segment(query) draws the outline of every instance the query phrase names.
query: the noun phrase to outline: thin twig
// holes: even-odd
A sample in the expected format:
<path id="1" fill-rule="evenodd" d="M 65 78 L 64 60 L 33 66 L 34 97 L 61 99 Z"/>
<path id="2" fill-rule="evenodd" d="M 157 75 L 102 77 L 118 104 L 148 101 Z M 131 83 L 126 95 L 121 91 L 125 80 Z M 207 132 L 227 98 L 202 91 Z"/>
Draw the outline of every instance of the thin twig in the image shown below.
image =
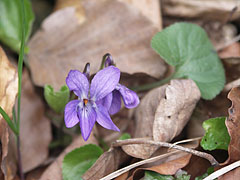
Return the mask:
<path id="1" fill-rule="evenodd" d="M 187 139 L 179 141 L 178 141 L 172 144 L 172 145 L 168 150 L 168 151 L 175 145 L 176 145 L 189 142 L 197 141 L 201 139 L 203 137 L 199 137 L 195 138 Z"/>
<path id="2" fill-rule="evenodd" d="M 125 167 L 114 172 L 100 179 L 101 180 L 109 180 L 119 176 L 124 173 L 132 169 L 145 164 L 154 162 L 158 160 L 162 159 L 174 154 L 179 153 L 179 152 L 180 151 L 176 150 L 172 152 L 171 152 L 161 155 L 151 158 L 144 160 L 138 162 Z"/>
<path id="3" fill-rule="evenodd" d="M 211 164 L 213 166 L 218 166 L 219 164 L 215 158 L 211 155 L 207 153 L 203 152 L 202 152 L 188 148 L 183 147 L 178 145 L 174 145 L 170 143 L 165 142 L 161 142 L 149 140 L 143 139 L 128 139 L 126 140 L 118 140 L 114 143 L 112 145 L 113 147 L 117 147 L 125 145 L 134 144 L 147 144 L 159 146 L 164 147 L 170 147 L 176 149 L 193 154 L 194 155 L 201 157 L 208 160 Z"/>
<path id="4" fill-rule="evenodd" d="M 216 171 L 210 175 L 208 176 L 204 179 L 202 180 L 213 180 L 232 170 L 240 166 L 240 160 L 238 161 L 237 161 L 227 166 Z"/>

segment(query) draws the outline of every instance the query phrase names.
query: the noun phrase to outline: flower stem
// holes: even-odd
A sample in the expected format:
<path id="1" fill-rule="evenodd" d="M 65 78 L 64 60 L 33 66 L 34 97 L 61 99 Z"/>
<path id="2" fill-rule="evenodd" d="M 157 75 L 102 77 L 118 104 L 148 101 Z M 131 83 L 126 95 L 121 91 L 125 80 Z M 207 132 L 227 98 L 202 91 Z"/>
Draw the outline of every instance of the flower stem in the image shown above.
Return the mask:
<path id="1" fill-rule="evenodd" d="M 22 22 L 22 33 L 20 50 L 18 62 L 18 98 L 17 115 L 17 120 L 16 125 L 18 133 L 16 136 L 17 136 L 17 145 L 18 163 L 20 179 L 23 180 L 24 180 L 24 175 L 22 169 L 21 153 L 20 148 L 20 117 L 21 99 L 22 79 L 23 61 L 25 45 L 25 26 L 26 28 L 25 21 L 25 13 L 24 4 L 24 0 L 21 0 L 21 4 Z"/>
<path id="2" fill-rule="evenodd" d="M 17 150 L 18 162 L 18 166 L 20 178 L 22 180 L 24 180 L 24 176 L 22 168 L 21 154 L 20 147 L 20 139 L 19 135 L 15 137 L 18 139 L 16 139 L 17 143 Z"/>
<path id="3" fill-rule="evenodd" d="M 143 86 L 138 86 L 130 88 L 131 90 L 139 92 L 137 91 L 144 91 L 152 89 L 160 86 L 170 81 L 174 76 L 174 74 L 172 74 L 172 75 L 166 78 L 159 81 L 154 82 L 149 84 L 141 85 Z"/>

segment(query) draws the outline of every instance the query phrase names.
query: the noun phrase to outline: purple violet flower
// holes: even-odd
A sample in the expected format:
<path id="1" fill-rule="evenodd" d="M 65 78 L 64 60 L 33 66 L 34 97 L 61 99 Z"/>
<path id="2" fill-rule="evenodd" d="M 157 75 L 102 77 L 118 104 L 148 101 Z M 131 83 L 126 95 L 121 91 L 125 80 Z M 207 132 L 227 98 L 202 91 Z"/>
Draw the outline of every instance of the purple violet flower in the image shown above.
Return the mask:
<path id="1" fill-rule="evenodd" d="M 118 112 L 121 108 L 121 97 L 122 97 L 125 107 L 131 109 L 129 108 L 133 108 L 137 107 L 140 101 L 138 95 L 133 91 L 129 89 L 125 86 L 118 83 L 114 90 L 114 91 L 109 94 L 102 100 L 102 104 L 106 107 L 107 107 L 110 114 L 112 115 Z M 104 64 L 105 68 L 112 66 L 114 63 L 112 56 L 110 54 L 106 54 L 105 56 L 104 54 L 105 59 L 105 63 Z"/>
<path id="2" fill-rule="evenodd" d="M 89 137 L 96 120 L 101 126 L 107 129 L 116 130 L 114 131 L 119 131 L 118 127 L 113 123 L 108 113 L 109 105 L 103 103 L 103 99 L 107 99 L 112 96 L 107 97 L 116 87 L 119 81 L 120 77 L 120 70 L 112 65 L 108 67 L 101 70 L 96 74 L 92 80 L 90 85 L 86 75 L 77 70 L 71 70 L 68 75 L 66 79 L 66 83 L 70 90 L 74 92 L 78 96 L 78 100 L 73 100 L 68 103 L 65 108 L 64 117 L 65 123 L 67 128 L 70 128 L 74 126 L 78 123 L 80 124 L 81 132 L 83 139 L 86 141 Z"/>

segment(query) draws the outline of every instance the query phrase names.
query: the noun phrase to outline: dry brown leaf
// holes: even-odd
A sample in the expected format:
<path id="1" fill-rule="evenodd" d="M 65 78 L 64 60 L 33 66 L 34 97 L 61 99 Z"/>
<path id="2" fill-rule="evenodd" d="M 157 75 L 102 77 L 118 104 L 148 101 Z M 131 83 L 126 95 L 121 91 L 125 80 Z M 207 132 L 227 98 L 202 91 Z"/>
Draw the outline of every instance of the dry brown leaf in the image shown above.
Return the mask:
<path id="1" fill-rule="evenodd" d="M 135 175 L 140 171 L 144 170 L 148 170 L 156 172 L 163 175 L 173 175 L 180 169 L 184 167 L 189 163 L 190 159 L 193 156 L 190 154 L 185 155 L 179 158 L 166 162 L 156 166 L 154 166 L 147 168 L 140 168 L 136 169 L 133 173 L 128 179 L 129 180 L 133 180 Z"/>
<path id="2" fill-rule="evenodd" d="M 59 156 L 44 172 L 41 177 L 40 180 L 62 180 L 62 162 L 64 158 L 65 155 L 69 152 L 75 149 L 75 148 L 79 148 L 81 146 L 88 144 L 97 144 L 97 142 L 94 136 L 94 133 L 92 132 L 87 142 L 83 140 L 84 139 L 80 136 L 73 141 Z"/>
<path id="3" fill-rule="evenodd" d="M 154 145 L 148 144 L 133 144 L 129 145 L 126 145 L 122 146 L 123 151 L 129 155 L 133 157 L 139 158 L 142 159 L 146 159 L 150 157 L 158 148 L 159 147 Z M 150 138 L 136 138 L 138 139 L 142 139 L 151 140 Z"/>
<path id="4" fill-rule="evenodd" d="M 167 85 L 165 85 L 158 88 L 154 89 L 150 91 L 145 95 L 141 101 L 140 105 L 137 107 L 136 116 L 136 126 L 135 137 L 153 137 L 153 132 L 152 134 L 154 120 L 156 111 L 159 104 L 162 98 L 163 99 L 165 96 L 165 92 Z"/>
<path id="5" fill-rule="evenodd" d="M 223 59 L 230 58 L 239 58 L 240 56 L 240 43 L 236 42 L 232 44 L 222 50 L 218 53 L 219 57 Z"/>
<path id="6" fill-rule="evenodd" d="M 162 23 L 161 14 L 160 9 L 161 11 L 160 5 L 160 1 L 156 0 L 122 0 L 120 1 L 128 3 L 132 5 L 141 11 L 143 15 L 144 15 L 150 19 L 157 28 L 162 29 Z"/>
<path id="7" fill-rule="evenodd" d="M 164 15 L 181 17 L 186 18 L 197 18 L 211 20 L 216 20 L 223 21 L 231 16 L 231 21 L 240 17 L 240 12 L 239 8 L 233 13 L 231 13 L 233 9 L 239 6 L 238 2 L 234 0 L 222 0 L 218 1 L 202 0 L 164 0 L 162 1 L 163 13 Z"/>
<path id="8" fill-rule="evenodd" d="M 76 9 L 76 13 L 75 15 L 77 16 L 79 24 L 83 23 L 86 20 L 85 11 L 83 7 L 81 1 L 83 0 L 57 0 L 55 6 L 55 11 L 68 7 L 75 7 Z"/>
<path id="9" fill-rule="evenodd" d="M 56 89 L 60 88 L 65 83 L 65 79 L 70 69 L 77 69 L 82 70 L 88 61 L 91 65 L 91 72 L 95 73 L 99 68 L 101 61 L 103 55 L 108 52 L 112 54 L 117 66 L 120 70 L 131 74 L 139 72 L 145 73 L 157 78 L 161 77 L 166 72 L 166 66 L 157 54 L 151 49 L 150 44 L 151 38 L 158 30 L 154 25 L 135 8 L 122 2 L 109 0 L 103 1 L 83 1 L 83 5 L 86 13 L 86 22 L 80 25 L 75 15 L 76 9 L 73 7 L 65 8 L 54 13 L 45 20 L 42 25 L 42 29 L 37 32 L 32 38 L 29 43 L 29 52 L 28 59 L 34 82 L 38 85 L 42 86 L 46 84 L 50 84 Z"/>
<path id="10" fill-rule="evenodd" d="M 21 115 L 20 130 L 21 134 L 20 136 L 23 171 L 26 172 L 35 168 L 41 164 L 47 159 L 48 155 L 48 147 L 50 143 L 52 138 L 51 125 L 50 120 L 45 117 L 44 112 L 44 104 L 42 100 L 39 96 L 35 91 L 27 71 L 23 71 L 22 87 L 21 110 Z"/>
<path id="11" fill-rule="evenodd" d="M 99 179 L 111 173 L 119 168 L 120 164 L 122 164 L 128 158 L 124 152 L 119 148 L 113 148 L 108 151 L 103 153 L 98 159 L 95 163 L 82 177 L 85 180 L 92 180 Z"/>
<path id="12" fill-rule="evenodd" d="M 0 48 L 0 105 L 11 118 L 12 114 L 12 109 L 15 103 L 15 99 L 18 91 L 18 78 L 16 69 L 9 61 L 5 53 L 1 47 Z M 1 170 L 3 173 L 5 177 L 5 179 L 13 179 L 15 175 L 16 171 L 16 167 L 15 160 L 11 161 L 11 159 L 7 159 L 9 148 L 9 129 L 7 124 L 0 114 L 0 127 L 1 149 Z"/>
<path id="13" fill-rule="evenodd" d="M 174 175 L 177 171 L 178 170 L 186 166 L 189 162 L 192 156 L 191 154 L 188 154 L 184 156 L 179 158 L 172 161 L 170 161 L 160 165 L 151 167 L 150 168 L 146 168 L 145 170 L 149 170 L 154 171 L 160 174 L 167 175 Z"/>
<path id="14" fill-rule="evenodd" d="M 218 180 L 239 180 L 240 174 L 240 167 L 239 167 L 235 169 L 234 169 L 219 177 L 218 176 Z"/>
<path id="15" fill-rule="evenodd" d="M 161 100 L 156 111 L 153 126 L 153 139 L 156 141 L 170 141 L 179 134 L 187 123 L 201 95 L 199 90 L 196 84 L 191 80 L 171 80 L 170 85 L 166 87 L 165 94 L 166 92 L 166 97 Z"/>
<path id="16" fill-rule="evenodd" d="M 228 151 L 229 157 L 226 162 L 225 162 L 221 165 L 224 165 L 232 163 L 238 160 L 240 160 L 240 140 L 239 142 L 240 136 L 240 130 L 239 132 L 240 126 L 240 87 L 235 87 L 237 88 L 233 88 L 228 95 L 228 98 L 232 101 L 232 105 L 229 109 L 229 116 L 225 122 L 226 126 L 227 126 L 228 132 L 231 138 L 228 148 Z"/>
<path id="17" fill-rule="evenodd" d="M 198 176 L 200 176 L 207 172 L 207 170 L 211 165 L 208 160 L 205 159 L 200 157 L 196 156 L 193 155 L 190 160 L 189 163 L 182 169 L 189 173 L 191 175 L 191 179 L 193 179 Z"/>
<path id="18" fill-rule="evenodd" d="M 161 141 L 166 142 L 170 141 L 180 133 L 188 121 L 196 104 L 200 98 L 200 92 L 198 88 L 195 83 L 191 80 L 172 80 L 169 85 L 165 85 L 161 87 L 151 90 L 142 100 L 136 112 L 136 130 L 135 137 L 146 138 L 146 137 L 157 141 Z M 136 147 L 138 154 L 134 154 L 134 157 L 145 158 L 149 158 L 158 147 L 152 148 L 143 148 L 143 145 L 127 145 L 129 146 Z M 129 153 L 133 156 L 133 150 L 124 152 Z M 145 156 L 138 156 L 142 154 Z M 143 151 L 140 154 L 139 151 Z"/>

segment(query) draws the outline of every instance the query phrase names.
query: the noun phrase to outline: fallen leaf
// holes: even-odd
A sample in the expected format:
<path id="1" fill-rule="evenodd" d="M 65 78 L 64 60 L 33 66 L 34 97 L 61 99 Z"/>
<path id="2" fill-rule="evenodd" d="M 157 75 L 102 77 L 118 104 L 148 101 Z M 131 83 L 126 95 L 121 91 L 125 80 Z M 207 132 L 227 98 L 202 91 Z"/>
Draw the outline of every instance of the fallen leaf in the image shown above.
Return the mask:
<path id="1" fill-rule="evenodd" d="M 102 57 L 106 52 L 110 52 L 113 56 L 118 68 L 123 72 L 126 72 L 131 74 L 139 72 L 145 73 L 157 78 L 162 77 L 166 70 L 166 66 L 157 54 L 151 49 L 150 44 L 151 38 L 158 30 L 154 25 L 135 8 L 123 2 L 106 0 L 107 1 L 83 1 L 82 3 L 86 13 L 86 20 L 83 24 L 79 24 L 75 14 L 76 10 L 74 7 L 65 8 L 56 12 L 51 15 L 43 22 L 42 27 L 32 38 L 29 43 L 30 50 L 28 55 L 28 59 L 34 83 L 40 86 L 47 84 L 51 85 L 57 90 L 65 83 L 65 79 L 69 70 L 74 69 L 82 70 L 88 61 L 91 65 L 91 73 L 95 73 L 99 69 Z"/>
<path id="2" fill-rule="evenodd" d="M 120 1 L 128 3 L 140 10 L 140 12 L 151 20 L 156 27 L 160 30 L 162 29 L 162 21 L 161 14 L 160 1 L 156 1 L 142 0 L 120 0 Z"/>
<path id="3" fill-rule="evenodd" d="M 111 149 L 108 149 L 110 150 L 102 154 L 92 167 L 81 177 L 85 180 L 88 180 L 99 179 L 111 173 L 119 168 L 120 164 L 121 164 L 128 158 L 124 152 L 119 148 L 115 148 Z"/>
<path id="4" fill-rule="evenodd" d="M 221 165 L 224 165 L 232 163 L 238 160 L 240 160 L 240 140 L 239 142 L 240 136 L 239 130 L 240 128 L 240 88 L 238 87 L 234 88 L 233 88 L 228 95 L 228 98 L 232 101 L 232 105 L 229 109 L 229 116 L 226 121 L 225 123 L 227 127 L 228 131 L 229 134 L 231 138 L 230 141 L 228 148 L 228 150 L 229 158 Z"/>
<path id="5" fill-rule="evenodd" d="M 57 0 L 55 6 L 55 11 L 68 7 L 75 7 L 76 9 L 76 15 L 78 19 L 79 24 L 83 23 L 86 19 L 85 11 L 82 5 L 82 0 L 67 0 L 69 1 L 61 0 Z"/>
<path id="6" fill-rule="evenodd" d="M 138 108 L 136 112 L 136 128 L 135 137 L 140 138 L 149 138 L 158 141 L 169 142 L 180 133 L 188 121 L 196 104 L 200 98 L 200 92 L 198 88 L 195 83 L 191 80 L 172 80 L 169 85 L 165 85 L 158 88 L 154 89 L 147 93 L 145 97 L 141 101 L 141 103 Z M 144 145 L 128 145 L 129 152 L 125 147 L 124 151 L 132 156 L 145 159 L 148 158 L 156 151 L 157 147 L 152 145 L 151 148 L 148 148 Z M 132 149 L 136 149 L 135 151 Z"/>
<path id="7" fill-rule="evenodd" d="M 204 174 L 211 165 L 210 165 L 209 161 L 203 158 L 196 156 L 192 156 L 189 162 L 183 169 L 184 170 L 190 174 L 193 179 L 198 176 L 200 176 Z"/>
<path id="8" fill-rule="evenodd" d="M 240 43 L 236 42 L 228 46 L 222 50 L 218 53 L 219 57 L 223 59 L 232 58 L 239 58 L 240 56 Z"/>
<path id="9" fill-rule="evenodd" d="M 219 177 L 218 176 L 218 180 L 238 180 L 240 176 L 240 167 L 239 167 L 235 169 L 234 169 Z"/>
<path id="10" fill-rule="evenodd" d="M 182 130 L 187 123 L 201 95 L 199 90 L 194 81 L 190 80 L 172 80 L 169 86 L 167 86 L 165 91 L 166 97 L 161 100 L 156 111 L 153 126 L 153 139 L 156 141 L 164 141 L 168 142 L 178 135 L 179 135 Z"/>
<path id="11" fill-rule="evenodd" d="M 126 145 L 122 146 L 123 151 L 129 155 L 136 158 L 145 159 L 149 158 L 158 148 L 158 146 L 149 144 L 132 144 L 130 145 Z M 139 139 L 146 139 L 151 140 L 150 138 L 136 138 Z"/>
<path id="12" fill-rule="evenodd" d="M 235 12 L 231 14 L 232 10 L 237 7 L 238 4 L 237 4 L 235 0 L 230 0 L 212 1 L 206 0 L 202 1 L 190 0 L 187 1 L 183 0 L 163 0 L 162 3 L 163 10 L 163 14 L 166 16 L 174 16 L 188 18 L 198 18 L 210 20 L 219 20 L 220 22 L 224 20 L 224 18 L 222 17 L 229 18 L 232 20 L 236 19 L 240 17 L 240 12 L 238 8 Z"/>
<path id="13" fill-rule="evenodd" d="M 51 125 L 50 120 L 45 117 L 44 112 L 44 103 L 40 97 L 35 91 L 27 71 L 26 70 L 23 72 L 22 87 L 21 109 L 20 128 L 21 135 L 20 138 L 21 146 L 21 150 L 23 169 L 24 172 L 27 172 L 35 168 L 41 164 L 47 159 L 49 150 L 48 147 L 50 143 L 52 138 Z"/>
<path id="14" fill-rule="evenodd" d="M 97 142 L 95 138 L 93 133 L 92 132 L 87 142 L 83 140 L 81 136 L 80 136 L 73 141 L 59 156 L 44 172 L 41 177 L 40 180 L 62 180 L 62 162 L 66 154 L 74 149 L 87 144 L 97 144 Z"/>
<path id="15" fill-rule="evenodd" d="M 148 170 L 153 171 L 163 175 L 173 175 L 180 169 L 186 166 L 189 162 L 192 155 L 190 154 L 185 155 L 179 158 L 166 162 L 156 166 L 153 166 L 149 168 L 140 168 L 136 169 L 133 173 L 129 178 L 128 180 L 133 180 L 136 173 L 140 173 L 137 171 Z"/>
<path id="16" fill-rule="evenodd" d="M 15 103 L 15 99 L 18 91 L 18 77 L 16 69 L 9 61 L 5 53 L 1 47 L 0 48 L 0 105 L 11 118 L 12 114 L 12 109 Z M 7 159 L 9 148 L 9 130 L 8 126 L 6 122 L 2 117 L 0 114 L 0 128 L 1 150 L 1 171 L 3 172 L 5 179 L 13 179 L 15 175 L 16 171 L 16 163 Z"/>

